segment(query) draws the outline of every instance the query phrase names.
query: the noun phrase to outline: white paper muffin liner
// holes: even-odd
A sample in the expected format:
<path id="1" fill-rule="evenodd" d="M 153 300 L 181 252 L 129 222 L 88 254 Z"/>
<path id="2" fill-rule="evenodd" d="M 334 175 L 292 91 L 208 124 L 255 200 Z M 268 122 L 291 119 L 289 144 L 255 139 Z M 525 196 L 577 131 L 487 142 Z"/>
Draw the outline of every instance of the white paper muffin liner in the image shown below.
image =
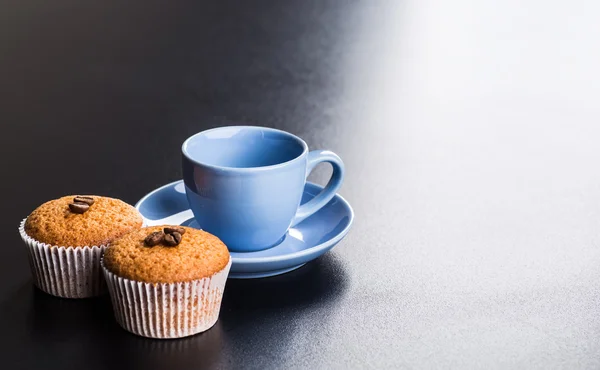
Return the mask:
<path id="1" fill-rule="evenodd" d="M 148 283 L 131 280 L 117 276 L 111 272 L 102 265 L 117 322 L 127 331 L 141 336 L 162 339 L 179 338 L 193 335 L 210 329 L 218 320 L 223 295 L 228 275 L 232 262 L 231 257 L 225 268 L 210 277 L 188 282 L 170 283 Z"/>
<path id="2" fill-rule="evenodd" d="M 43 291 L 54 296 L 65 298 L 86 298 L 100 295 L 106 292 L 106 286 L 100 266 L 101 259 L 106 245 L 75 247 L 53 246 L 37 241 L 26 234 L 24 227 L 26 219 L 21 222 L 19 229 L 20 234 L 27 248 L 29 263 L 35 285 Z"/>

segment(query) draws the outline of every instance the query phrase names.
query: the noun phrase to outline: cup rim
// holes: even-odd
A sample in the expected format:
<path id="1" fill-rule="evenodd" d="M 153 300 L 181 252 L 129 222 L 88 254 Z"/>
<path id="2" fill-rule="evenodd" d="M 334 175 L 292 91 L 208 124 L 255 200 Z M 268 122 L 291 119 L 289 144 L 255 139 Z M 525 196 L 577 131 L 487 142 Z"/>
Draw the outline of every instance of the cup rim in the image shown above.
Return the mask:
<path id="1" fill-rule="evenodd" d="M 217 170 L 226 171 L 251 172 L 264 171 L 283 168 L 300 160 L 308 154 L 308 145 L 304 140 L 297 136 L 286 131 L 267 127 L 246 125 L 233 125 L 231 126 L 223 126 L 201 131 L 187 138 L 183 143 L 181 149 L 182 153 L 185 157 L 187 159 L 195 164 L 205 167 Z M 195 138 L 210 132 L 225 129 L 231 129 L 234 128 L 260 130 L 279 133 L 289 137 L 300 143 L 303 149 L 301 153 L 293 159 L 272 165 L 255 167 L 234 167 L 214 165 L 199 161 L 195 159 L 188 153 L 187 148 L 188 144 Z"/>

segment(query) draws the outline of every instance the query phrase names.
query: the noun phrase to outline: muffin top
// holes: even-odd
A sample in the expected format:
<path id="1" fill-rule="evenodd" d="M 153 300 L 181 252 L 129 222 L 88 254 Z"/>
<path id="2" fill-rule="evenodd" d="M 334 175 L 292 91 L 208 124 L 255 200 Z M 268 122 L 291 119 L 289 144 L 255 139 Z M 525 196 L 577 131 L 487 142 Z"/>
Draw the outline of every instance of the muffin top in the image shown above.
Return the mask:
<path id="1" fill-rule="evenodd" d="M 112 198 L 99 196 L 78 196 L 71 195 L 46 202 L 33 211 L 28 217 L 25 223 L 25 231 L 28 236 L 40 242 L 55 246 L 93 246 L 106 245 L 114 239 L 142 226 L 143 221 L 141 216 L 135 208 L 120 200 Z M 78 202 L 74 202 L 77 196 Z"/>
<path id="2" fill-rule="evenodd" d="M 164 225 L 143 228 L 132 232 L 114 241 L 107 249 L 104 255 L 104 264 L 107 269 L 118 276 L 132 280 L 153 283 L 168 283 L 183 282 L 200 279 L 211 276 L 225 268 L 229 261 L 230 255 L 226 245 L 217 237 L 204 231 L 188 227 Z M 150 244 L 148 240 L 155 236 L 168 238 L 164 231 L 168 232 L 170 227 L 183 229 L 178 245 L 170 245 L 164 240 L 159 241 L 155 238 Z"/>

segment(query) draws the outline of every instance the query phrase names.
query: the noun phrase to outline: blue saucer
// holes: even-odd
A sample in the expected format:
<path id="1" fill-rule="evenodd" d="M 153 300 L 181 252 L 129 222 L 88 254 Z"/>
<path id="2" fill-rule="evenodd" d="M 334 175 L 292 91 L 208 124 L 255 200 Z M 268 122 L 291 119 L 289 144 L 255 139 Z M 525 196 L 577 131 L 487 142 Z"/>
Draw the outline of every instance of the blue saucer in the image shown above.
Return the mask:
<path id="1" fill-rule="evenodd" d="M 327 205 L 305 220 L 289 230 L 282 242 L 274 247 L 266 250 L 245 253 L 231 252 L 232 260 L 232 265 L 229 277 L 243 279 L 269 277 L 292 271 L 317 258 L 335 246 L 348 232 L 353 221 L 354 213 L 349 203 L 337 194 Z M 175 224 L 199 228 L 189 207 L 185 193 L 183 181 L 179 180 L 161 187 L 151 192 L 138 201 L 135 207 L 143 216 L 147 225 Z M 301 203 L 303 204 L 311 199 L 322 190 L 321 186 L 311 183 L 306 183 Z"/>

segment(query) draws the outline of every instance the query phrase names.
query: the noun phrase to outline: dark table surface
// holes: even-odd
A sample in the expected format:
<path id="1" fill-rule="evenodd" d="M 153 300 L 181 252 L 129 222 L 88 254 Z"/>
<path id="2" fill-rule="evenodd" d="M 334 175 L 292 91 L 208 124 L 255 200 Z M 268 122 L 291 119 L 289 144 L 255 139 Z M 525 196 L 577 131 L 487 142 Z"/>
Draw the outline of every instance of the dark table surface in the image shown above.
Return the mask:
<path id="1" fill-rule="evenodd" d="M 3 369 L 311 368 L 565 369 L 600 368 L 600 90 L 599 6 L 594 2 L 366 1 L 152 1 L 25 0 L 2 4 L 0 14 L 0 118 L 2 137 L 0 296 L 1 360 Z M 242 123 L 281 128 L 303 137 L 312 149 L 332 149 L 345 160 L 348 175 L 340 192 L 356 210 L 356 222 L 346 239 L 330 252 L 296 271 L 276 278 L 228 281 L 219 322 L 208 332 L 184 340 L 160 341 L 140 338 L 123 331 L 114 321 L 108 299 L 60 300 L 34 289 L 16 225 L 40 203 L 66 194 L 91 193 L 117 197 L 131 203 L 158 186 L 181 178 L 180 145 L 187 136 L 207 128 Z M 325 182 L 331 171 L 323 165 L 309 180 Z"/>

